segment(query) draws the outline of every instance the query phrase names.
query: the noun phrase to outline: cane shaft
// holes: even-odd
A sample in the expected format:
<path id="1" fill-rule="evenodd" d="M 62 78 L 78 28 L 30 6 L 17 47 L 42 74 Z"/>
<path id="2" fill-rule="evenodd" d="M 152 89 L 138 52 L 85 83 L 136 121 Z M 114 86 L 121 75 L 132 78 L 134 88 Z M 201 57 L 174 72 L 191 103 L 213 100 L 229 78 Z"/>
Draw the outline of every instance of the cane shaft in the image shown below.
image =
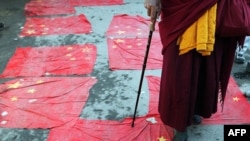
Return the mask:
<path id="1" fill-rule="evenodd" d="M 155 26 L 156 19 L 151 23 L 149 28 L 150 28 L 148 40 L 147 45 L 146 51 L 143 64 L 142 69 L 141 77 L 138 90 L 137 98 L 134 112 L 132 124 L 131 126 L 134 127 L 134 123 L 136 116 L 137 109 L 138 105 L 141 92 L 141 88 L 143 83 L 143 79 L 146 68 L 147 61 L 150 47 L 153 33 Z"/>

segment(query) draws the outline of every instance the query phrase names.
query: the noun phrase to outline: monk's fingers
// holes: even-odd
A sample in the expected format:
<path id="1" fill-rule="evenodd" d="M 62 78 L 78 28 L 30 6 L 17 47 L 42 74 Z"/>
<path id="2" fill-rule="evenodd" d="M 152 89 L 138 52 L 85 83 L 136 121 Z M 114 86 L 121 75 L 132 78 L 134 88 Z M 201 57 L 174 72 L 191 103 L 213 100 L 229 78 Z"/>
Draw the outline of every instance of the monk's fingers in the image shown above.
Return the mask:
<path id="1" fill-rule="evenodd" d="M 151 9 L 150 12 L 151 21 L 154 22 L 154 20 L 156 20 L 158 18 L 159 14 L 159 9 L 156 7 L 153 6 L 149 9 Z"/>

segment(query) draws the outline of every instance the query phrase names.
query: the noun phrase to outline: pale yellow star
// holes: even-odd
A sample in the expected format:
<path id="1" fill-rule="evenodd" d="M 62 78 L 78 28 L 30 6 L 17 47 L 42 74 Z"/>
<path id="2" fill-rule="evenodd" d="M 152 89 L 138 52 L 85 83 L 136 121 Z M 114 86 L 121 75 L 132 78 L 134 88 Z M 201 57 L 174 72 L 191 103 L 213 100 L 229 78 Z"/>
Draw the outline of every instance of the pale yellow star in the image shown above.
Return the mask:
<path id="1" fill-rule="evenodd" d="M 136 34 L 140 35 L 143 33 L 139 32 Z"/>
<path id="2" fill-rule="evenodd" d="M 125 33 L 125 31 L 122 31 L 120 30 L 115 33 L 118 33 L 120 35 Z"/>
<path id="3" fill-rule="evenodd" d="M 27 92 L 32 94 L 36 91 L 33 87 L 31 90 L 30 88 Z"/>
<path id="4" fill-rule="evenodd" d="M 72 61 L 76 60 L 76 58 L 70 58 L 71 62 Z"/>
<path id="5" fill-rule="evenodd" d="M 87 52 L 87 53 L 91 52 L 91 47 L 90 49 L 87 45 L 86 47 L 82 49 L 82 52 Z"/>
<path id="6" fill-rule="evenodd" d="M 137 43 L 137 46 L 141 46 L 143 44 L 141 43 Z"/>
<path id="7" fill-rule="evenodd" d="M 129 48 L 132 48 L 132 46 L 130 45 L 126 46 Z"/>
<path id="8" fill-rule="evenodd" d="M 35 84 L 39 84 L 45 82 L 41 80 L 39 80 L 35 82 L 37 83 Z"/>
<path id="9" fill-rule="evenodd" d="M 233 101 L 237 102 L 241 99 L 240 98 L 236 97 L 233 97 Z"/>
<path id="10" fill-rule="evenodd" d="M 21 82 L 17 82 L 13 84 L 7 84 L 8 88 L 8 89 L 13 88 L 17 88 L 21 86 L 22 84 L 19 83 Z"/>
<path id="11" fill-rule="evenodd" d="M 167 139 L 165 139 L 162 135 L 161 137 L 157 139 L 160 141 L 167 141 Z"/>
<path id="12" fill-rule="evenodd" d="M 117 43 L 124 43 L 124 40 L 118 39 L 114 41 Z"/>
<path id="13" fill-rule="evenodd" d="M 44 31 L 48 31 L 50 29 L 46 27 L 47 28 L 43 28 Z"/>
<path id="14" fill-rule="evenodd" d="M 30 34 L 34 34 L 35 32 L 35 30 L 27 30 L 26 33 L 30 35 Z"/>
<path id="15" fill-rule="evenodd" d="M 69 53 L 70 54 L 66 54 L 67 57 L 71 57 L 73 55 Z"/>
<path id="16" fill-rule="evenodd" d="M 45 25 L 43 24 L 41 25 L 39 26 L 41 27 L 45 27 Z"/>
<path id="17" fill-rule="evenodd" d="M 11 101 L 17 101 L 19 99 L 15 96 L 11 98 Z"/>
<path id="18" fill-rule="evenodd" d="M 72 50 L 74 48 L 70 47 L 67 47 L 67 50 Z"/>
<path id="19" fill-rule="evenodd" d="M 29 25 L 27 26 L 29 27 L 33 27 L 35 26 L 31 24 Z"/>

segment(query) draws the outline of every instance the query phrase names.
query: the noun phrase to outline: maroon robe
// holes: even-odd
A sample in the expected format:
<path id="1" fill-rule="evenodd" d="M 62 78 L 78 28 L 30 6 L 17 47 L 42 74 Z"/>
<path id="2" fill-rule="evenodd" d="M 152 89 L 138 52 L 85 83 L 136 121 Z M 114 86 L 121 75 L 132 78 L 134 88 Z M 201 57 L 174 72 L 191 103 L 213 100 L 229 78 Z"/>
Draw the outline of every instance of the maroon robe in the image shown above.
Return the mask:
<path id="1" fill-rule="evenodd" d="M 161 38 L 163 46 L 162 54 L 164 55 L 160 89 L 159 107 L 159 111 L 162 121 L 166 124 L 180 131 L 184 131 L 186 127 L 192 124 L 192 117 L 195 113 L 205 118 L 209 118 L 213 113 L 217 112 L 217 108 L 219 91 L 221 91 L 223 102 L 230 76 L 237 42 L 237 38 L 228 38 L 216 37 L 214 48 L 214 50 L 211 55 L 205 57 L 194 50 L 182 55 L 179 55 L 179 46 L 176 45 L 177 38 L 195 21 L 208 9 L 212 7 L 218 0 L 203 0 L 202 2 L 199 0 L 162 0 L 162 18 L 159 24 Z M 217 19 L 221 19 L 220 18 L 221 9 L 218 6 Z M 219 3 L 225 0 L 219 0 Z M 217 20 L 217 24 L 221 21 Z"/>

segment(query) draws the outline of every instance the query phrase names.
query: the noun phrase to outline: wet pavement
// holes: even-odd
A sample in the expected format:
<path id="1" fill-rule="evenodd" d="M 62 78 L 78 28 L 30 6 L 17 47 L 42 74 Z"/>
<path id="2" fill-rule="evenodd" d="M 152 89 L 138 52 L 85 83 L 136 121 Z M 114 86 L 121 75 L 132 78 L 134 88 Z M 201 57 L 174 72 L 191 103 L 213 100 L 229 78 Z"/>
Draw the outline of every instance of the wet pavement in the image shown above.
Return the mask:
<path id="1" fill-rule="evenodd" d="M 96 63 L 93 72 L 89 75 L 94 76 L 98 79 L 98 83 L 90 90 L 90 96 L 80 116 L 81 117 L 87 119 L 104 119 L 119 120 L 133 115 L 135 103 L 136 96 L 140 78 L 141 70 L 136 70 L 110 71 L 108 67 L 108 55 L 105 34 L 112 18 L 116 14 L 122 14 L 141 15 L 146 17 L 146 12 L 143 6 L 143 0 L 126 0 L 124 5 L 107 6 L 97 7 L 93 6 L 89 7 L 75 7 L 77 14 L 84 13 L 93 25 L 93 33 L 86 35 L 53 35 L 37 37 L 29 37 L 21 38 L 18 36 L 25 22 L 24 7 L 29 0 L 19 0 L 15 1 L 5 0 L 0 0 L 0 22 L 4 22 L 6 26 L 4 30 L 0 32 L 0 72 L 3 71 L 9 59 L 17 47 L 24 46 L 32 46 L 36 47 L 41 46 L 50 46 L 65 45 L 77 43 L 92 43 L 96 45 L 98 49 Z M 49 131 L 45 129 L 16 129 L 0 128 L 0 141 L 46 141 Z M 189 127 L 188 132 L 190 141 L 223 141 L 223 125 L 196 125 Z M 246 56 L 246 62 L 243 64 L 235 64 L 232 73 L 239 86 L 244 93 L 248 93 L 250 87 L 249 74 L 246 70 L 247 61 L 250 61 L 250 57 Z M 148 97 L 145 93 L 149 93 L 148 92 L 145 82 L 142 87 L 142 93 L 138 109 L 138 114 L 143 115 L 147 113 Z M 160 76 L 160 70 L 147 70 L 145 74 Z M 1 84 L 9 79 L 1 79 L 0 82 Z M 246 42 L 246 46 L 250 46 L 250 42 Z M 250 52 L 249 50 L 246 50 L 246 54 Z"/>

